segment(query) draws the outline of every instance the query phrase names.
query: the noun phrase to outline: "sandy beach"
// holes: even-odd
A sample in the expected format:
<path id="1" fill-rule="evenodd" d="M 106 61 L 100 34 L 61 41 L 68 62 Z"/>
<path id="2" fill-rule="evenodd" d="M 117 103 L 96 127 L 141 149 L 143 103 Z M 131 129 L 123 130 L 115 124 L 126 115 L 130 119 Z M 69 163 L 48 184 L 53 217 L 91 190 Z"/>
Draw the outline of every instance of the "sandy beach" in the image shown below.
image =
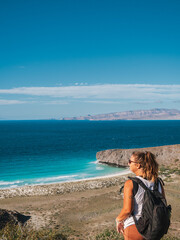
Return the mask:
<path id="1" fill-rule="evenodd" d="M 43 184 L 31 185 L 14 188 L 0 189 L 0 199 L 16 197 L 35 196 L 48 196 L 52 195 L 70 193 L 75 192 L 79 192 L 91 189 L 100 189 L 100 188 L 113 186 L 117 184 L 121 183 L 122 179 L 126 179 L 122 176 L 127 176 L 125 175 L 132 173 L 128 170 L 130 169 L 124 169 L 126 170 L 122 171 L 118 174 L 109 175 L 100 177 L 97 177 L 79 180 L 70 181 L 59 183 Z"/>
<path id="2" fill-rule="evenodd" d="M 31 220 L 28 221 L 27 225 L 37 229 L 44 228 L 55 228 L 68 235 L 68 239 L 94 239 L 97 234 L 102 232 L 106 229 L 115 229 L 115 218 L 119 213 L 122 206 L 122 195 L 119 194 L 119 188 L 123 185 L 129 174 L 129 170 L 126 170 L 125 172 L 115 176 L 108 176 L 101 178 L 72 182 L 51 184 L 47 185 L 29 186 L 21 187 L 13 189 L 8 189 L 0 190 L 0 204 L 2 209 L 15 210 L 25 215 L 31 216 Z M 180 180 L 180 176 L 175 174 L 168 175 L 168 181 L 166 175 L 162 175 L 165 181 L 165 186 L 168 203 L 172 205 L 172 223 L 169 233 L 175 236 L 180 236 L 180 208 L 179 204 L 180 192 L 180 188 L 179 184 Z"/>

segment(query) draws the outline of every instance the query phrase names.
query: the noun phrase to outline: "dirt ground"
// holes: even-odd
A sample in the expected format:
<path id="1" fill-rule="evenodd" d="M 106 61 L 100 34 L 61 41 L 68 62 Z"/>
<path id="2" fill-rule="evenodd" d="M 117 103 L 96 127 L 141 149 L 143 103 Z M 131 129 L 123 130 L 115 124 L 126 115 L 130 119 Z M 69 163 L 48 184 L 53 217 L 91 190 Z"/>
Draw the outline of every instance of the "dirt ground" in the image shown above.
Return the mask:
<path id="1" fill-rule="evenodd" d="M 15 210 L 26 215 L 30 215 L 31 219 L 28 224 L 28 225 L 38 229 L 41 228 L 54 228 L 58 229 L 63 233 L 67 234 L 72 237 L 67 238 L 70 239 L 79 239 L 77 240 L 95 239 L 96 234 L 103 232 L 106 228 L 115 229 L 115 218 L 119 213 L 122 206 L 122 196 L 118 194 L 119 190 L 119 186 L 112 186 L 107 188 L 87 190 L 80 192 L 68 193 L 60 195 L 50 196 L 17 197 L 6 199 L 0 199 L 0 208 L 12 210 Z M 172 235 L 180 237 L 180 175 L 173 175 L 171 181 L 167 182 L 165 187 L 168 203 L 172 205 L 172 223 L 169 231 Z"/>

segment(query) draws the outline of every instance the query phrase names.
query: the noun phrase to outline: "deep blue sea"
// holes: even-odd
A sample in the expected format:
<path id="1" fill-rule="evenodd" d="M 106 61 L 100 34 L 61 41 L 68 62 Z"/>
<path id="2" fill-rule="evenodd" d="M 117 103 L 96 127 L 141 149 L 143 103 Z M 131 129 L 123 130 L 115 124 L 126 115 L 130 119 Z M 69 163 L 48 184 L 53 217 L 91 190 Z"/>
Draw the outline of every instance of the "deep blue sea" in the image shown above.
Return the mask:
<path id="1" fill-rule="evenodd" d="M 49 183 L 71 181 L 75 180 L 102 176 L 119 173 L 122 169 L 101 164 L 96 163 L 96 152 L 101 150 L 121 148 L 149 147 L 156 146 L 176 144 L 180 144 L 180 121 L 66 121 L 40 120 L 38 121 L 0 121 L 0 188 L 5 188 L 36 184 L 45 184 Z"/>

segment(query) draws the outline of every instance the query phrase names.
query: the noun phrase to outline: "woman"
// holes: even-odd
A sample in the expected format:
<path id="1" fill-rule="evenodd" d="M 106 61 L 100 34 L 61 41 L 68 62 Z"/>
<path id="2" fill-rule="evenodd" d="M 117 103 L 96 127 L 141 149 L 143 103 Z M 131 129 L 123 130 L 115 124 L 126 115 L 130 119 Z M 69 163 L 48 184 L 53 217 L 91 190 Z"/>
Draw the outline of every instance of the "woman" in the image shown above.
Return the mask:
<path id="1" fill-rule="evenodd" d="M 144 239 L 140 234 L 137 229 L 132 215 L 131 214 L 133 210 L 133 214 L 137 220 L 140 218 L 142 209 L 144 192 L 143 188 L 137 184 L 133 186 L 133 180 L 129 180 L 125 182 L 124 189 L 124 196 L 123 207 L 120 213 L 116 219 L 116 225 L 118 233 L 123 233 L 125 240 L 142 240 Z M 150 152 L 133 152 L 128 164 L 130 166 L 130 170 L 150 189 L 152 190 L 154 186 L 154 182 L 155 182 L 158 176 L 158 163 L 156 162 L 155 155 Z M 159 183 L 158 187 L 158 191 L 164 195 L 164 191 L 163 186 Z"/>

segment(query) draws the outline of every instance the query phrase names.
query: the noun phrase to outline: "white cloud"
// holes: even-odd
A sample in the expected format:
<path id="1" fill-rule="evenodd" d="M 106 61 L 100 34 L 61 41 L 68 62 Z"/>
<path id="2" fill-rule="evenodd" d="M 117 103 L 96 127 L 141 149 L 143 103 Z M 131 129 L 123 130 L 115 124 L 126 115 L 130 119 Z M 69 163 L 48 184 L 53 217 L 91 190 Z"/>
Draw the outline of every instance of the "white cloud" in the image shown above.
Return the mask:
<path id="1" fill-rule="evenodd" d="M 53 105 L 62 105 L 69 104 L 69 102 L 65 101 L 44 101 L 46 102 L 41 102 L 43 103 Z"/>
<path id="2" fill-rule="evenodd" d="M 124 104 L 124 102 L 116 101 L 110 101 L 96 100 L 88 100 L 90 101 L 85 101 L 83 102 L 89 103 L 102 104 Z"/>
<path id="3" fill-rule="evenodd" d="M 79 86 L 81 85 L 74 86 L 46 87 L 24 87 L 9 89 L 0 89 L 0 94 L 15 94 L 39 96 L 47 96 L 61 98 L 87 99 L 89 100 L 94 99 L 92 100 L 98 99 L 105 100 L 109 99 L 111 100 L 115 99 L 124 100 L 143 100 L 150 101 L 148 100 L 160 101 L 165 99 L 168 100 L 180 100 L 180 85 L 161 85 L 139 84 L 105 84 L 103 85 L 97 85 Z"/>
<path id="4" fill-rule="evenodd" d="M 124 104 L 124 101 L 110 101 L 106 100 L 108 101 L 104 100 L 106 101 L 100 100 L 88 100 L 83 102 L 90 103 L 105 104 Z M 164 102 L 162 101 L 152 101 L 154 100 L 148 101 L 144 100 L 140 101 L 134 101 L 132 100 L 127 102 L 131 104 L 133 103 L 136 104 L 141 104 L 139 105 L 143 104 L 147 105 L 148 104 L 154 104 L 159 103 L 157 104 L 162 103 Z"/>
<path id="5" fill-rule="evenodd" d="M 12 100 L 10 100 L 0 99 L 0 105 L 10 105 L 17 104 L 21 104 L 28 103 L 26 101 Z"/>

